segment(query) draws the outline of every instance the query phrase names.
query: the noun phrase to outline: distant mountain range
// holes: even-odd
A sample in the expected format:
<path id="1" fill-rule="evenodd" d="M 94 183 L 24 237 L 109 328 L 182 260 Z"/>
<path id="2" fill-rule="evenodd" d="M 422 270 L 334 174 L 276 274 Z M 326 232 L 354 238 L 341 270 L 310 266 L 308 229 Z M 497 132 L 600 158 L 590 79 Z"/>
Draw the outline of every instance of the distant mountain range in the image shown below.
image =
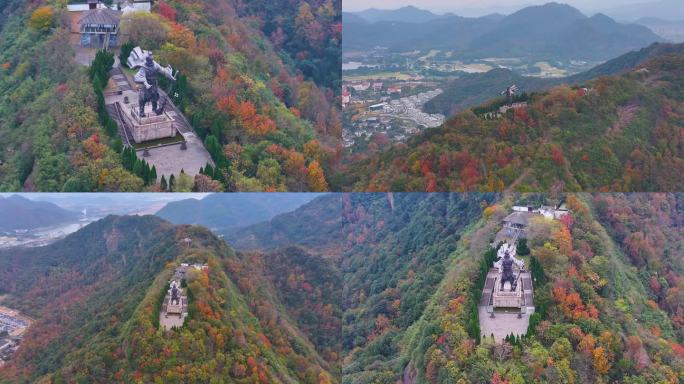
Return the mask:
<path id="1" fill-rule="evenodd" d="M 201 200 L 190 199 L 169 203 L 156 213 L 156 215 L 175 224 L 198 224 L 218 230 L 226 230 L 245 226 L 268 220 L 279 214 L 291 211 L 312 200 L 321 194 L 291 193 L 283 193 L 275 194 L 269 199 L 260 194 L 244 193 L 234 193 L 229 195 L 217 194 L 210 195 Z"/>
<path id="2" fill-rule="evenodd" d="M 498 68 L 485 73 L 475 74 L 467 74 L 446 84 L 442 87 L 444 92 L 425 104 L 425 111 L 429 113 L 441 113 L 447 115 L 452 115 L 464 109 L 478 105 L 498 96 L 501 91 L 511 84 L 517 85 L 521 92 L 528 92 L 540 91 L 561 84 L 581 84 L 592 79 L 602 76 L 618 74 L 633 69 L 651 58 L 668 54 L 684 53 L 684 44 L 670 44 L 656 43 L 645 48 L 627 53 L 597 66 L 589 70 L 569 77 L 546 79 L 522 76 L 509 69 Z"/>
<path id="3" fill-rule="evenodd" d="M 414 8 L 404 8 L 393 11 L 382 11 L 372 10 L 344 15 L 343 20 L 344 29 L 343 49 L 348 51 L 370 49 L 377 46 L 383 46 L 395 52 L 434 49 L 457 51 L 462 58 L 519 57 L 546 60 L 565 60 L 576 59 L 598 61 L 605 60 L 664 39 L 642 25 L 632 24 L 622 24 L 603 14 L 588 17 L 569 5 L 550 3 L 544 5 L 527 7 L 507 16 L 492 15 L 475 18 L 462 17 L 451 14 L 440 16 Z"/>
<path id="4" fill-rule="evenodd" d="M 684 42 L 684 19 L 675 21 L 667 20 L 651 17 L 643 17 L 634 22 L 647 27 L 660 36 L 670 41 L 678 43 L 680 42 Z"/>
<path id="5" fill-rule="evenodd" d="M 634 21 L 645 17 L 658 18 L 666 20 L 684 20 L 684 3 L 680 0 L 661 0 L 654 2 L 645 2 L 633 4 L 622 5 L 614 8 L 604 9 L 603 12 L 618 20 Z"/>
<path id="6" fill-rule="evenodd" d="M 450 13 L 442 15 L 435 14 L 427 10 L 420 9 L 413 6 L 407 6 L 393 10 L 383 10 L 373 8 L 354 13 L 364 21 L 372 23 L 382 21 L 392 21 L 412 23 L 421 23 L 443 18 L 452 17 L 456 15 Z"/>
<path id="7" fill-rule="evenodd" d="M 246 250 L 265 249 L 296 245 L 318 250 L 320 248 L 341 247 L 345 240 L 341 235 L 336 236 L 341 230 L 343 223 L 343 204 L 341 194 L 326 194 L 292 211 L 275 216 L 270 220 L 234 230 L 225 231 L 225 239 L 232 246 L 239 250 Z M 321 238 L 332 239 L 337 241 L 321 242 Z M 310 225 L 313 221 L 317 225 Z"/>
<path id="8" fill-rule="evenodd" d="M 4 198 L 0 196 L 0 230 L 30 229 L 49 226 L 78 219 L 78 214 L 74 212 L 66 210 L 52 203 L 33 201 L 17 195 L 14 195 Z"/>

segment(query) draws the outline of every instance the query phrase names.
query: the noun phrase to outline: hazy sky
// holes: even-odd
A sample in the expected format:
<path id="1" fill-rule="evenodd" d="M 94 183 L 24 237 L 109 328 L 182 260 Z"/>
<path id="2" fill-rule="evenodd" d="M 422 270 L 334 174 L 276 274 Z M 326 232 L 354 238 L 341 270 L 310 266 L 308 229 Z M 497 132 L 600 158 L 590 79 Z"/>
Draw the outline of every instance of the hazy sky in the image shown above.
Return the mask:
<path id="1" fill-rule="evenodd" d="M 393 9 L 408 5 L 413 5 L 419 8 L 428 9 L 434 12 L 440 13 L 445 12 L 452 12 L 461 15 L 468 16 L 479 15 L 497 12 L 507 14 L 526 6 L 543 4 L 552 1 L 536 0 L 343 0 L 343 9 L 346 11 L 357 11 L 370 8 L 387 9 Z M 587 13 L 618 7 L 623 5 L 639 3 L 651 3 L 657 0 L 557 0 L 557 2 L 569 4 Z"/>

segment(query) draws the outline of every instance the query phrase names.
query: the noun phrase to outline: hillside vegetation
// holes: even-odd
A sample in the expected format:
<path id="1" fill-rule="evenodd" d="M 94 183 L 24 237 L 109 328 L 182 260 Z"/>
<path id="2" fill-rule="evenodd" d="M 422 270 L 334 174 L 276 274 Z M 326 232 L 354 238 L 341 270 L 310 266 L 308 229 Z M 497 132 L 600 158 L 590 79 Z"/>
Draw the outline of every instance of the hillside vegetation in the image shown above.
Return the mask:
<path id="1" fill-rule="evenodd" d="M 107 217 L 47 247 L 0 252 L 0 293 L 3 303 L 36 318 L 15 358 L 0 371 L 0 383 L 31 382 L 172 382 L 401 384 L 424 383 L 677 383 L 684 379 L 683 262 L 680 256 L 684 248 L 684 194 L 574 194 L 562 195 L 365 193 L 326 195 L 271 221 L 292 223 L 286 237 L 279 226 L 254 225 L 240 234 L 267 240 L 260 250 L 234 251 L 205 228 L 173 225 L 153 217 Z M 561 220 L 533 218 L 526 230 L 529 268 L 534 279 L 534 311 L 526 334 L 501 342 L 480 333 L 477 310 L 484 275 L 493 256 L 490 245 L 513 204 L 556 204 L 562 201 L 572 213 Z M 206 262 L 210 270 L 191 272 L 186 280 L 190 300 L 189 317 L 182 328 L 166 332 L 158 330 L 160 299 L 174 268 L 181 262 Z M 322 228 L 317 245 L 291 246 L 298 232 L 307 240 L 311 232 L 301 228 Z M 327 203 L 339 205 L 340 226 L 323 213 Z"/>
<path id="2" fill-rule="evenodd" d="M 286 308 L 299 302 L 280 304 L 278 295 L 265 285 L 256 285 L 247 271 L 256 271 L 252 255 L 237 254 L 207 230 L 198 227 L 174 226 L 156 217 L 107 217 L 52 245 L 0 255 L 0 291 L 6 298 L 3 303 L 35 317 L 36 322 L 24 339 L 20 351 L 7 366 L 2 367 L 0 382 L 35 382 L 52 383 L 75 382 L 123 383 L 142 382 L 195 383 L 205 382 L 246 383 L 329 383 L 333 374 L 327 372 L 330 363 L 318 355 L 313 344 L 307 340 L 306 333 L 297 329 L 297 325 L 319 326 L 293 311 L 291 320 Z M 160 301 L 175 267 L 182 261 L 208 263 L 209 271 L 188 274 L 187 282 L 190 300 L 188 318 L 183 328 L 165 332 L 158 329 Z M 332 300 L 328 292 L 322 295 L 302 298 L 308 304 L 315 302 L 325 311 L 324 300 Z M 302 251 L 290 250 L 283 257 L 308 257 Z M 334 286 L 322 280 L 321 287 L 333 292 Z M 315 339 L 322 351 L 328 341 Z M 191 245 L 181 245 L 184 238 L 192 239 Z M 327 274 L 313 278 L 333 278 Z"/>
<path id="3" fill-rule="evenodd" d="M 682 189 L 682 179 L 677 177 L 684 168 L 682 135 L 684 111 L 681 107 L 684 96 L 682 92 L 684 54 L 666 54 L 651 59 L 636 69 L 618 76 L 601 77 L 586 84 L 586 89 L 563 86 L 556 87 L 546 92 L 529 95 L 528 106 L 510 110 L 500 118 L 488 118 L 485 114 L 498 108 L 500 101 L 462 112 L 449 120 L 441 127 L 427 130 L 408 141 L 351 163 L 346 169 L 334 178 L 333 188 L 369 191 L 497 191 L 508 189 L 519 191 L 673 191 Z"/>
<path id="4" fill-rule="evenodd" d="M 124 17 L 121 28 L 132 39 L 127 49 L 136 44 L 154 51 L 160 61 L 180 71 L 181 75 L 176 85 L 164 84 L 203 142 L 216 164 L 202 169 L 202 174 L 194 180 L 187 177 L 174 185 L 174 191 L 243 191 L 328 190 L 326 177 L 336 165 L 340 126 L 337 103 L 340 77 L 339 53 L 341 34 L 339 1 L 302 0 L 286 5 L 274 2 L 244 2 L 233 0 L 199 2 L 178 0 L 156 3 L 151 13 Z M 2 141 L 0 164 L 0 189 L 11 191 L 132 191 L 165 189 L 167 185 L 150 182 L 147 172 L 135 172 L 127 151 L 122 154 L 122 145 L 115 128 L 106 116 L 99 93 L 106 75 L 107 64 L 89 73 L 75 62 L 69 34 L 69 14 L 62 4 L 37 4 L 16 0 L 2 12 L 0 55 L 0 135 Z M 274 6 L 289 10 L 288 16 L 277 12 Z"/>
<path id="5" fill-rule="evenodd" d="M 514 71 L 503 68 L 497 68 L 482 74 L 465 74 L 458 78 L 448 82 L 443 86 L 444 92 L 436 97 L 428 101 L 424 106 L 424 111 L 430 113 L 439 113 L 449 116 L 466 109 L 480 105 L 491 99 L 509 86 L 515 83 L 521 92 L 526 93 L 541 91 L 563 84 L 572 85 L 579 85 L 595 79 L 601 76 L 616 75 L 633 70 L 650 59 L 656 57 L 671 54 L 684 53 L 684 44 L 655 43 L 637 51 L 633 51 L 609 60 L 589 70 L 563 78 L 541 78 L 517 75 Z"/>
<path id="6" fill-rule="evenodd" d="M 684 243 L 681 231 L 684 205 L 681 194 L 575 194 L 550 199 L 549 195 L 445 194 L 366 193 L 342 195 L 344 252 L 328 252 L 343 275 L 341 302 L 342 318 L 342 384 L 478 383 L 610 383 L 680 382 L 684 375 L 681 292 L 683 265 L 680 256 Z M 526 335 L 502 344 L 479 332 L 476 306 L 482 289 L 475 286 L 490 244 L 513 204 L 541 204 L 564 201 L 573 214 L 562 220 L 534 219 L 528 231 L 531 267 L 535 278 L 535 314 Z M 305 222 L 312 226 L 322 226 L 311 213 L 313 209 L 322 209 L 324 197 L 286 216 L 294 228 Z M 268 230 L 262 225 L 251 227 L 254 234 Z M 243 230 L 241 235 L 250 236 L 250 228 Z M 331 241 L 322 233 L 321 243 Z"/>
<path id="7" fill-rule="evenodd" d="M 0 125 L 0 191 L 55 191 L 70 190 L 101 191 L 134 191 L 143 189 L 143 180 L 123 169 L 118 153 L 122 142 L 107 134 L 98 120 L 96 109 L 96 96 L 85 69 L 79 68 L 72 59 L 73 51 L 69 44 L 69 20 L 66 10 L 47 8 L 35 9 L 39 17 L 31 19 L 33 9 L 24 1 L 9 2 L 3 13 L 4 22 L 0 23 Z"/>

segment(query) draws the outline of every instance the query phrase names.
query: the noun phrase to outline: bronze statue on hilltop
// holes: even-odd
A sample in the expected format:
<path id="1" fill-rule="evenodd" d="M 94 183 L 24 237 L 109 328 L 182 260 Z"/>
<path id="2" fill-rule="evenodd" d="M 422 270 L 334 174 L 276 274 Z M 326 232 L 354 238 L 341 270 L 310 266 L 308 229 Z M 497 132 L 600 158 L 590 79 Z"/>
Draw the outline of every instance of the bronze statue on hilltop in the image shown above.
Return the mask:
<path id="1" fill-rule="evenodd" d="M 180 304 L 180 292 L 176 285 L 175 281 L 172 285 L 170 302 L 173 304 L 177 305 Z"/>
<path id="2" fill-rule="evenodd" d="M 144 110 L 145 106 L 149 101 L 151 103 L 153 112 L 158 116 L 164 112 L 167 100 L 163 99 L 159 107 L 158 104 L 160 97 L 157 78 L 160 74 L 169 79 L 175 81 L 176 77 L 171 66 L 163 67 L 154 60 L 152 52 L 143 50 L 136 46 L 131 52 L 127 63 L 130 68 L 141 67 L 134 77 L 134 81 L 140 85 L 139 90 L 139 117 L 146 117 Z"/>
<path id="3" fill-rule="evenodd" d="M 502 266 L 503 270 L 501 276 L 500 289 L 503 290 L 505 283 L 509 282 L 511 287 L 511 291 L 514 291 L 516 287 L 516 279 L 515 275 L 513 271 L 513 267 L 514 261 L 510 256 L 508 251 L 506 251 L 503 258 L 502 262 Z"/>

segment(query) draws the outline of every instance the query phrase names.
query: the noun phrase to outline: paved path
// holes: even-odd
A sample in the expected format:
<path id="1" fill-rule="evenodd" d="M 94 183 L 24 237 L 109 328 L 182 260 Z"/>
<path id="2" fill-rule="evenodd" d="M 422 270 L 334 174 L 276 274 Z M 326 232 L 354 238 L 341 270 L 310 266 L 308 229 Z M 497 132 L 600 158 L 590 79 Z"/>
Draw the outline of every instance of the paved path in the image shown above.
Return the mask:
<path id="1" fill-rule="evenodd" d="M 504 340 L 506 336 L 512 333 L 516 335 L 522 335 L 526 334 L 529 323 L 529 318 L 533 311 L 523 314 L 519 319 L 517 313 L 510 313 L 498 311 L 494 313 L 494 318 L 491 318 L 491 313 L 488 312 L 487 307 L 480 306 L 478 309 L 482 339 L 483 340 L 491 338 L 492 333 L 494 335 L 495 341 L 499 342 Z"/>
<path id="2" fill-rule="evenodd" d="M 117 65 L 113 67 L 110 73 L 111 77 L 119 88 L 123 91 L 133 91 L 131 86 L 127 79 L 120 66 Z"/>

